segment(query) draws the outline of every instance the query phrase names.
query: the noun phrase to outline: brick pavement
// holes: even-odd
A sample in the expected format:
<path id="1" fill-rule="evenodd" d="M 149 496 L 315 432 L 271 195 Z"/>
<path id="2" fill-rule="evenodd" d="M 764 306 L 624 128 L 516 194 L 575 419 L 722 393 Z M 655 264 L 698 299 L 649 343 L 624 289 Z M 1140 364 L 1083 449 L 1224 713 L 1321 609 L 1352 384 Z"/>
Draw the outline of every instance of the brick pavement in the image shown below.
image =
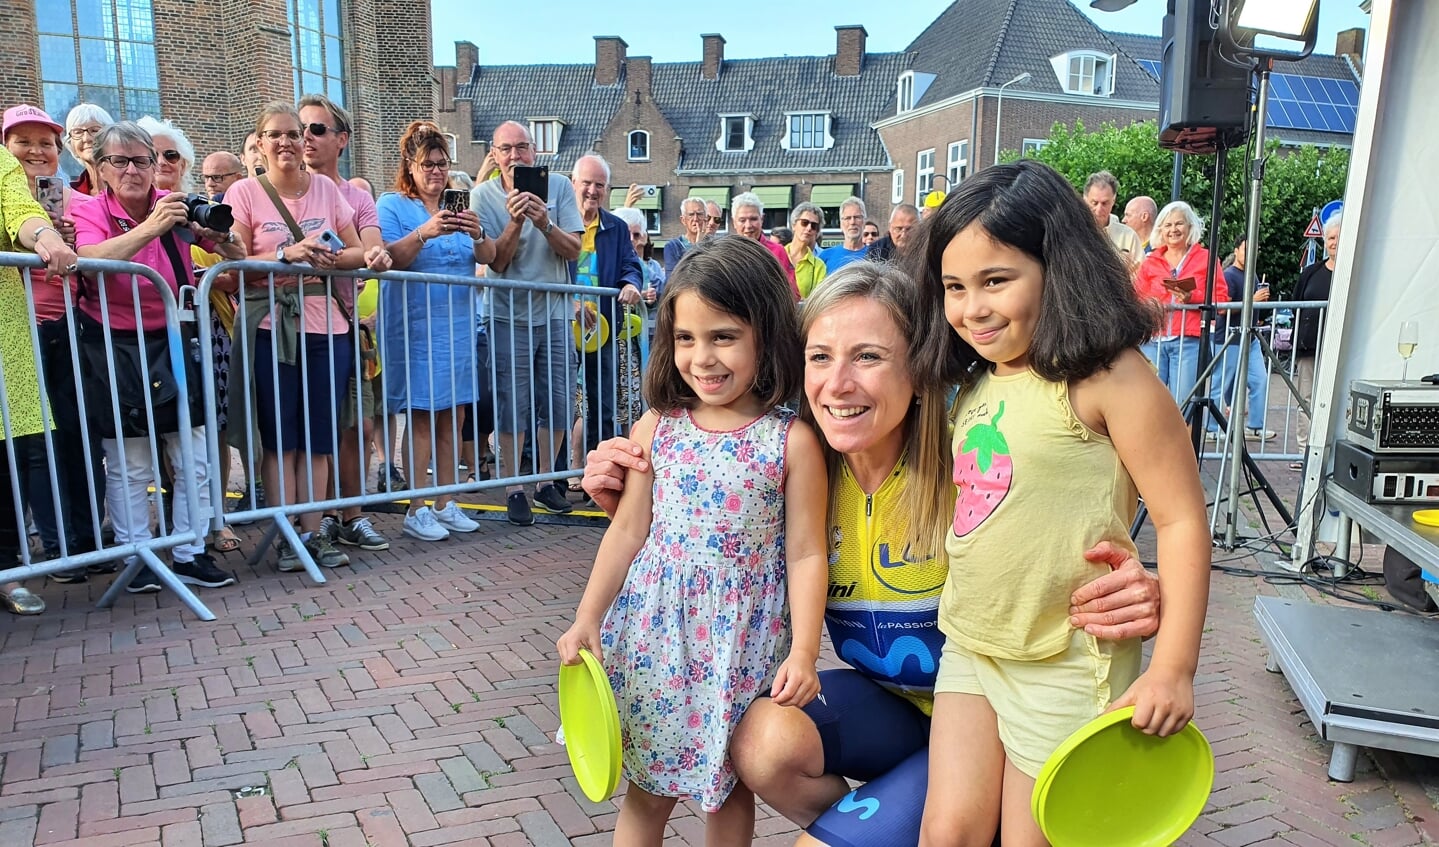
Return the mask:
<path id="1" fill-rule="evenodd" d="M 150 845 L 189 847 L 263 843 L 271 847 L 398 847 L 608 844 L 617 807 L 584 800 L 552 735 L 556 728 L 553 646 L 576 602 L 599 529 L 542 525 L 524 530 L 489 521 L 470 539 L 430 545 L 403 539 L 393 516 L 378 521 L 397 540 L 391 552 L 355 555 L 356 564 L 318 589 L 263 562 L 236 586 L 204 593 L 219 620 L 199 623 L 168 595 L 126 596 L 109 612 L 93 609 L 103 584 L 42 587 L 52 611 L 36 619 L 0 617 L 0 847 Z M 1181 845 L 1240 845 L 1409 847 L 1439 831 L 1432 790 L 1438 772 L 1429 760 L 1385 754 L 1362 757 L 1356 782 L 1341 786 L 1325 779 L 1327 754 L 1281 676 L 1266 674 L 1250 610 L 1254 593 L 1278 590 L 1260 581 L 1216 575 L 1198 687 L 1198 722 L 1214 743 L 1219 774 L 1209 808 Z M 671 824 L 670 845 L 702 844 L 702 820 L 693 806 L 683 806 Z M 792 844 L 794 826 L 762 808 L 757 845 Z"/>

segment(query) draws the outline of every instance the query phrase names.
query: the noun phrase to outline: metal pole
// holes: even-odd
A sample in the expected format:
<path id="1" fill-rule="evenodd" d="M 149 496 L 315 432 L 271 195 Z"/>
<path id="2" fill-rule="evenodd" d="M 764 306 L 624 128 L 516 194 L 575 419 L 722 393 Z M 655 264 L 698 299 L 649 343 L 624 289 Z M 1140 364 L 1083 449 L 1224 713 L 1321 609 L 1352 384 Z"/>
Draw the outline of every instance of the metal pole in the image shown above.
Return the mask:
<path id="1" fill-rule="evenodd" d="M 1237 353 L 1236 367 L 1238 375 L 1230 420 L 1231 428 L 1244 420 L 1247 391 L 1240 390 L 1247 375 L 1248 340 L 1252 332 L 1254 284 L 1259 254 L 1259 229 L 1265 159 L 1265 136 L 1268 100 L 1268 84 L 1274 60 L 1266 58 L 1259 61 L 1258 69 L 1258 94 L 1255 118 L 1254 142 L 1255 158 L 1249 163 L 1250 194 L 1245 246 L 1246 252 L 1241 317 L 1241 341 Z M 1236 532 L 1237 503 L 1241 482 L 1243 439 L 1237 436 L 1230 442 L 1229 517 L 1225 534 L 1225 547 L 1233 550 Z"/>
<path id="2" fill-rule="evenodd" d="M 1000 86 L 997 96 L 996 120 L 994 152 L 993 157 L 993 164 L 999 164 L 1001 119 L 1002 115 L 1002 105 L 1003 91 L 1005 86 Z"/>
<path id="3" fill-rule="evenodd" d="M 1173 155 L 1173 166 L 1171 184 L 1171 202 L 1180 200 L 1182 193 L 1182 154 L 1176 151 Z"/>

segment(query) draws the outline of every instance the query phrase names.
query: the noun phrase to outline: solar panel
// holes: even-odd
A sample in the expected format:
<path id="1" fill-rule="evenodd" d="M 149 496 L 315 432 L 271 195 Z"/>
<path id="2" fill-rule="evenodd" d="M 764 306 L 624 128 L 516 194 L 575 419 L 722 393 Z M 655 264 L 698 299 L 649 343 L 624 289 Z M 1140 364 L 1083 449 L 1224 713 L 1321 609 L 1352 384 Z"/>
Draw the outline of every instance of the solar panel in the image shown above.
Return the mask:
<path id="1" fill-rule="evenodd" d="M 1327 132 L 1353 134 L 1357 120 L 1358 87 L 1353 81 L 1289 74 L 1275 74 L 1271 76 L 1269 125 L 1274 128 L 1309 129 Z"/>
<path id="2" fill-rule="evenodd" d="M 1162 62 L 1154 60 L 1145 59 L 1141 59 L 1136 62 L 1156 80 L 1160 80 L 1162 73 Z"/>

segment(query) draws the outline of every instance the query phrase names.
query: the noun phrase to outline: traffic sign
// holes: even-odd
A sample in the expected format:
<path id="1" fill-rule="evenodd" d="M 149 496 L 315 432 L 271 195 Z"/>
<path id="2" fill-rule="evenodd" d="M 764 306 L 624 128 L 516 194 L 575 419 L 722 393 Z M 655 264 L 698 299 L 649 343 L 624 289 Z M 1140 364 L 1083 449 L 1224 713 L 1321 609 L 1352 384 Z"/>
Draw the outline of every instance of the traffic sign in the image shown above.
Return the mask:
<path id="1" fill-rule="evenodd" d="M 1317 212 L 1312 218 L 1309 224 L 1306 228 L 1303 237 L 1308 238 L 1322 238 L 1323 232 L 1320 220 L 1320 216 Z"/>
<path id="2" fill-rule="evenodd" d="M 1340 200 L 1333 200 L 1326 204 L 1320 211 L 1320 218 L 1323 223 L 1327 224 L 1332 215 L 1342 210 L 1344 203 Z"/>

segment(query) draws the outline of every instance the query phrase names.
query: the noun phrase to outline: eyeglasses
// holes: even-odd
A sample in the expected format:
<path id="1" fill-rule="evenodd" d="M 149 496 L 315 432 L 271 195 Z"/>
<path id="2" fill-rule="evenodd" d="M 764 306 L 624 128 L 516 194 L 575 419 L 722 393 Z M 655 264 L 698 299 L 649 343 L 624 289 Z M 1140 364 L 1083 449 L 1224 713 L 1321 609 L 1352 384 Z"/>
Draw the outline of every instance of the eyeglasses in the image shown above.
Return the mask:
<path id="1" fill-rule="evenodd" d="M 532 143 L 523 143 L 494 145 L 494 151 L 503 155 L 508 155 L 515 152 L 522 153 L 534 149 Z"/>
<path id="2" fill-rule="evenodd" d="M 203 181 L 207 183 L 217 183 L 222 181 L 226 178 L 240 176 L 241 172 L 229 172 L 231 173 L 215 174 L 203 174 L 202 177 Z"/>
<path id="3" fill-rule="evenodd" d="M 147 170 L 154 166 L 156 159 L 151 156 L 131 156 L 110 155 L 99 157 L 99 161 L 107 163 L 119 171 L 123 171 L 133 164 L 139 170 Z"/>
<path id="4" fill-rule="evenodd" d="M 805 228 L 818 229 L 820 226 L 819 222 L 807 219 L 800 219 L 795 222 L 795 226 Z"/>
<path id="5" fill-rule="evenodd" d="M 179 151 L 174 149 L 169 149 L 160 152 L 160 155 L 165 161 L 173 164 L 180 161 L 182 157 Z"/>
<path id="6" fill-rule="evenodd" d="M 630 236 L 633 243 L 634 242 L 644 242 L 646 238 L 646 234 L 643 232 L 631 232 Z"/>
<path id="7" fill-rule="evenodd" d="M 322 123 L 307 123 L 304 128 L 312 135 L 316 137 L 322 137 L 329 132 L 339 133 L 348 131 L 339 127 L 332 127 Z"/>
<path id="8" fill-rule="evenodd" d="M 99 134 L 101 127 L 79 127 L 69 130 L 68 134 L 71 139 L 79 139 L 85 137 L 93 137 Z"/>
<path id="9" fill-rule="evenodd" d="M 422 160 L 413 162 L 426 171 L 447 171 L 451 163 L 447 160 L 442 161 Z"/>
<path id="10" fill-rule="evenodd" d="M 302 132 L 299 130 L 267 130 L 260 133 L 260 137 L 273 142 L 284 139 L 293 142 L 298 142 L 302 137 Z"/>
<path id="11" fill-rule="evenodd" d="M 709 223 L 719 224 L 723 222 L 723 217 L 709 216 L 708 215 L 707 219 Z"/>
<path id="12" fill-rule="evenodd" d="M 840 221 L 848 222 L 859 221 L 863 220 L 863 215 L 851 215 L 849 216 L 842 216 Z"/>
<path id="13" fill-rule="evenodd" d="M 693 211 L 691 212 L 684 213 L 683 217 L 687 218 L 700 219 L 705 219 L 705 213 L 701 211 Z"/>

